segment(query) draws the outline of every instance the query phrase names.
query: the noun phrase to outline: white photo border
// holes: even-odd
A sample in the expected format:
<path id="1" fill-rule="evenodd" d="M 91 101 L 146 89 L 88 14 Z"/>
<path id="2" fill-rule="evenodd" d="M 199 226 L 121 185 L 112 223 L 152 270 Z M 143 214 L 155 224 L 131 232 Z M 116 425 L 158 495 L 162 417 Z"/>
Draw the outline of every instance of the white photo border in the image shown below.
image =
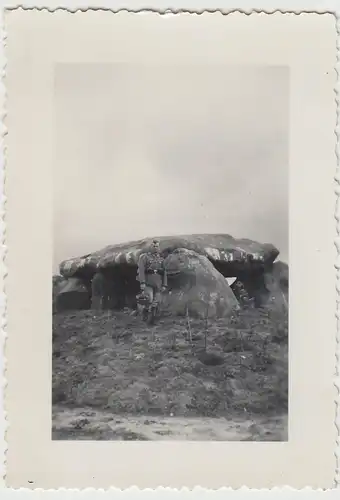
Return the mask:
<path id="1" fill-rule="evenodd" d="M 339 220 L 340 218 L 340 210 L 338 202 L 337 204 L 336 212 L 337 224 L 337 234 L 335 241 L 339 249 L 340 241 L 340 236 L 339 238 L 340 230 Z M 335 133 L 339 139 L 339 110 L 338 108 L 337 124 L 336 122 Z M 6 315 L 4 310 L 2 325 L 3 332 L 6 331 Z M 6 142 L 6 130 L 3 126 L 2 145 Z M 6 199 L 2 198 L 2 213 L 6 212 L 5 211 L 5 200 Z M 2 220 L 2 228 L 4 233 L 6 220 L 5 216 Z M 337 143 L 337 160 L 339 164 L 339 146 Z M 340 292 L 340 286 L 338 280 L 337 282 L 337 291 Z M 337 356 L 339 361 L 339 347 L 337 344 Z M 339 389 L 338 379 L 336 379 L 335 381 L 337 389 Z M 338 91 L 338 85 L 336 85 L 335 88 L 338 97 L 339 94 Z M 340 178 L 338 172 L 337 175 L 337 181 L 339 184 Z M 3 244 L 3 256 L 6 249 Z M 339 70 L 339 57 L 337 63 L 337 67 Z M 337 194 L 339 194 L 340 189 L 337 187 Z M 3 299 L 5 302 L 5 293 L 3 293 Z M 2 175 L 4 178 L 4 168 L 2 171 Z M 337 262 L 337 270 L 340 266 L 338 266 L 339 262 Z M 339 421 L 337 418 L 337 426 L 339 425 Z M 6 109 L 5 104 L 2 109 Z M 7 240 L 3 238 L 3 241 L 7 242 Z M 3 273 L 6 274 L 6 268 Z M 337 313 L 337 317 L 339 320 L 339 316 Z M 339 276 L 337 273 L 337 280 Z M 10 197 L 8 196 L 8 197 L 10 201 Z M 339 22 L 338 20 L 337 26 Z M 3 150 L 3 146 L 1 149 Z M 2 103 L 3 105 L 3 98 Z M 239 9 L 236 10 L 239 11 Z M 10 128 L 9 131 L 10 134 Z"/>

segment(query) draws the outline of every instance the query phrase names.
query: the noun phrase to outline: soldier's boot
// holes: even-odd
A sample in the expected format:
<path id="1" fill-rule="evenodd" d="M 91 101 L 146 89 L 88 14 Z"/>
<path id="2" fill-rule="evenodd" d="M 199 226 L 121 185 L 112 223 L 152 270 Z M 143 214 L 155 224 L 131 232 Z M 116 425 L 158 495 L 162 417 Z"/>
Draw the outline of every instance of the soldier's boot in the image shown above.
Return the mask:
<path id="1" fill-rule="evenodd" d="M 146 306 L 144 306 L 142 312 L 142 319 L 143 321 L 147 321 L 149 313 L 149 308 Z"/>
<path id="2" fill-rule="evenodd" d="M 152 301 L 154 302 L 150 305 L 149 316 L 149 324 L 154 324 L 157 315 L 158 309 L 158 302 L 156 301 Z"/>

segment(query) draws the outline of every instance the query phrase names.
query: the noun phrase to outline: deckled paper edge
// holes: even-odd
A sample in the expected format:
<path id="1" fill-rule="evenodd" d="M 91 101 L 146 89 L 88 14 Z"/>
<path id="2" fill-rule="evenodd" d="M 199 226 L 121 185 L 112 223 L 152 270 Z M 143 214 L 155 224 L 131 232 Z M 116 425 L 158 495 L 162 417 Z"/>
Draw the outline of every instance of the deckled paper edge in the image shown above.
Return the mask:
<path id="1" fill-rule="evenodd" d="M 336 185 L 335 192 L 337 196 L 335 210 L 337 236 L 334 242 L 336 246 L 338 254 L 335 264 L 336 272 L 336 278 L 337 300 L 335 313 L 337 318 L 337 340 L 334 384 L 337 390 L 335 424 L 337 431 L 336 448 L 335 446 L 336 466 L 334 481 L 336 488 L 340 485 L 339 459 L 340 455 L 340 323 L 340 142 L 340 11 L 331 8 L 291 9 L 278 8 L 266 9 L 253 8 L 249 9 L 232 8 L 228 10 L 222 9 L 208 9 L 194 10 L 188 9 L 122 8 L 115 9 L 104 7 L 51 7 L 19 5 L 4 7 L 0 12 L 0 35 L 2 42 L 0 49 L 1 72 L 0 85 L 0 110 L 1 116 L 0 131 L 0 231 L 1 239 L 0 254 L 2 262 L 0 273 L 0 309 L 1 313 L 0 340 L 2 351 L 0 358 L 0 370 L 2 370 L 2 384 L 0 384 L 0 421 L 3 439 L 0 446 L 3 457 L 1 463 L 1 486 L 5 488 L 6 470 L 6 432 L 9 422 L 7 421 L 4 402 L 7 382 L 6 377 L 6 362 L 5 353 L 7 333 L 6 294 L 6 280 L 7 276 L 6 259 L 7 248 L 6 243 L 6 137 L 8 132 L 6 126 L 6 60 L 5 51 L 7 35 L 5 29 L 4 16 L 6 11 L 17 10 L 30 10 L 47 11 L 51 13 L 58 11 L 66 11 L 73 13 L 99 10 L 110 11 L 114 13 L 127 12 L 137 14 L 157 13 L 162 16 L 170 16 L 183 14 L 200 15 L 204 13 L 227 15 L 237 13 L 248 15 L 255 14 L 270 15 L 276 13 L 301 15 L 302 14 L 333 14 L 336 21 L 337 41 L 337 59 L 335 69 L 337 77 L 336 84 L 334 88 L 336 105 L 335 151 L 337 160 L 337 166 L 335 176 Z M 141 489 L 133 485 L 125 490 L 114 487 L 103 489 L 88 488 L 76 489 L 61 488 L 44 490 L 40 488 L 33 489 L 23 488 L 6 488 L 7 491 L 30 492 L 34 491 L 55 493 L 59 491 L 85 493 L 135 493 L 154 494 L 159 492 L 186 493 L 221 492 L 225 493 L 276 492 L 323 492 L 331 490 L 315 489 L 308 486 L 298 489 L 289 486 L 258 489 L 251 489 L 245 486 L 238 488 L 225 487 L 216 489 L 208 489 L 197 486 L 191 489 L 186 487 L 178 488 L 161 487 Z"/>
<path id="2" fill-rule="evenodd" d="M 335 450 L 336 462 L 336 474 L 335 481 L 337 488 L 340 483 L 339 461 L 340 455 L 340 332 L 340 247 L 340 16 L 338 11 L 336 18 L 336 24 L 337 38 L 336 43 L 337 47 L 336 64 L 335 70 L 337 78 L 334 90 L 336 103 L 336 124 L 335 133 L 336 139 L 335 152 L 337 160 L 337 167 L 335 179 L 337 184 L 335 191 L 337 196 L 335 210 L 336 230 L 337 234 L 335 243 L 338 254 L 335 265 L 336 269 L 336 283 L 337 297 L 336 312 L 337 322 L 336 345 L 336 351 L 335 355 L 336 359 L 335 374 L 334 384 L 337 390 L 335 424 L 337 431 L 337 445 Z"/>
<path id="3" fill-rule="evenodd" d="M 0 268 L 0 310 L 1 314 L 0 323 L 0 347 L 1 351 L 0 362 L 0 367 L 2 378 L 0 385 L 0 425 L 2 430 L 1 435 L 0 451 L 1 455 L 0 468 L 0 483 L 1 487 L 5 487 L 6 467 L 6 453 L 7 449 L 6 436 L 6 432 L 8 423 L 6 418 L 5 405 L 6 370 L 5 348 L 7 331 L 6 296 L 6 291 L 5 284 L 7 272 L 6 265 L 6 217 L 5 213 L 6 203 L 5 188 L 6 166 L 5 156 L 6 154 L 6 148 L 5 144 L 7 131 L 5 123 L 6 91 L 5 82 L 6 66 L 5 51 L 6 37 L 4 27 L 4 10 L 0 11 L 0 36 L 1 40 L 0 49 L 0 75 L 0 114 L 1 118 L 0 125 L 0 235 L 1 239 L 0 252 L 1 265 Z"/>
<path id="4" fill-rule="evenodd" d="M 326 13 L 335 13 L 339 8 L 337 0 L 274 0 L 231 0 L 214 0 L 214 6 L 210 7 L 212 1 L 206 0 L 166 0 L 166 7 L 160 7 L 161 0 L 150 0 L 146 6 L 145 0 L 133 0 L 133 5 L 126 5 L 126 3 L 130 4 L 129 0 L 115 0 L 115 6 L 112 5 L 112 0 L 37 0 L 33 2 L 27 1 L 16 2 L 15 0 L 4 0 L 3 8 L 7 10 L 13 10 L 18 8 L 22 8 L 26 10 L 45 10 L 52 12 L 59 10 L 66 10 L 70 12 L 97 10 L 110 11 L 114 13 L 124 11 L 133 13 L 148 12 L 154 12 L 161 15 L 166 14 L 173 14 L 188 13 L 200 15 L 207 12 L 210 13 L 219 12 L 223 14 L 229 14 L 235 12 L 248 15 L 255 13 L 273 14 L 277 12 L 298 14 L 309 13 L 321 14 Z M 182 5 L 177 6 L 178 2 Z"/>

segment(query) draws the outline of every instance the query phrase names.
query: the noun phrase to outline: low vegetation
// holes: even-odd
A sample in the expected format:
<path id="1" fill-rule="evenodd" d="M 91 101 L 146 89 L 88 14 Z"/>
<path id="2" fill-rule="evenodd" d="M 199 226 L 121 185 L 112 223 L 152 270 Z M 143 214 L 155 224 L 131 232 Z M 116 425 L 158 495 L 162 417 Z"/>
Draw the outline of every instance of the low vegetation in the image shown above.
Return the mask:
<path id="1" fill-rule="evenodd" d="M 82 311 L 54 314 L 53 321 L 53 401 L 55 414 L 66 409 L 102 411 L 115 416 L 178 418 L 198 418 L 255 419 L 287 415 L 288 407 L 288 320 L 287 313 L 268 308 L 256 309 L 246 307 L 229 319 L 209 320 L 190 319 L 186 317 L 163 317 L 152 327 L 148 326 L 130 311 L 117 312 L 109 311 Z"/>

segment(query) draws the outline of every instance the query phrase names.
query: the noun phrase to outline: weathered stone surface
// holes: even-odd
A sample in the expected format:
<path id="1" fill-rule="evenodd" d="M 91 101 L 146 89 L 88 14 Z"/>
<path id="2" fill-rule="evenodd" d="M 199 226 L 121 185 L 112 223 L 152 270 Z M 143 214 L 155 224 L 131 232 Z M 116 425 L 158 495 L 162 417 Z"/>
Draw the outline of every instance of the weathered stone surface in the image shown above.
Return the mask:
<path id="1" fill-rule="evenodd" d="M 239 308 L 238 302 L 226 280 L 215 268 L 208 258 L 185 248 L 176 249 L 176 250 L 167 257 L 165 263 L 168 274 L 169 292 L 164 294 L 162 302 L 162 309 L 176 314 L 183 315 L 187 313 L 191 316 L 203 318 L 208 317 L 225 317 L 232 313 L 232 311 Z"/>
<path id="2" fill-rule="evenodd" d="M 105 277 L 102 272 L 96 272 L 93 277 L 91 283 L 91 308 L 95 310 L 101 310 L 105 308 L 106 297 L 107 295 L 105 288 Z"/>
<path id="3" fill-rule="evenodd" d="M 223 275 L 236 276 L 238 270 L 257 267 L 274 262 L 280 252 L 272 244 L 263 244 L 247 239 L 236 239 L 226 234 L 199 234 L 181 236 L 159 237 L 161 251 L 165 256 L 179 248 L 186 248 L 206 257 L 214 263 L 216 268 L 223 267 Z M 109 246 L 101 250 L 84 256 L 63 261 L 60 265 L 60 272 L 64 277 L 79 276 L 91 276 L 99 269 L 121 265 L 136 266 L 141 253 L 145 251 L 152 242 L 153 237 L 140 240 Z"/>
<path id="4" fill-rule="evenodd" d="M 88 289 L 85 285 L 80 279 L 76 278 L 69 278 L 62 283 L 56 295 L 56 310 L 59 312 L 65 310 L 69 310 L 90 309 L 90 293 Z"/>
<path id="5" fill-rule="evenodd" d="M 274 263 L 271 269 L 264 273 L 264 277 L 265 285 L 268 291 L 268 302 L 272 303 L 277 308 L 284 309 L 288 309 L 289 299 L 289 269 L 287 264 L 280 261 Z"/>
<path id="6" fill-rule="evenodd" d="M 60 291 L 64 284 L 66 283 L 67 279 L 62 276 L 58 275 L 54 275 L 52 278 L 52 307 L 53 313 L 57 312 L 57 298 Z"/>
<path id="7" fill-rule="evenodd" d="M 195 235 L 163 237 L 159 238 L 161 252 L 166 259 L 169 277 L 169 282 L 172 286 L 171 293 L 166 296 L 165 305 L 169 310 L 181 313 L 188 307 L 193 315 L 205 316 L 207 312 L 210 317 L 227 315 L 234 300 L 259 307 L 271 301 L 283 306 L 288 306 L 288 266 L 280 262 L 274 262 L 279 252 L 273 245 L 260 243 L 246 239 L 235 239 L 226 234 L 199 234 Z M 136 308 L 136 296 L 139 291 L 139 284 L 136 279 L 138 259 L 141 253 L 147 250 L 153 238 L 109 246 L 91 254 L 65 261 L 60 264 L 61 279 L 78 279 L 78 289 L 81 283 L 88 290 L 92 309 L 121 309 L 125 307 Z M 237 278 L 230 288 L 226 278 Z M 70 297 L 72 304 L 76 302 L 71 293 Z M 243 294 L 248 300 L 242 300 Z"/>
<path id="8" fill-rule="evenodd" d="M 282 289 L 286 291 L 286 293 L 288 292 L 289 284 L 289 268 L 287 264 L 281 261 L 278 261 L 273 264 L 272 268 L 272 272 Z"/>

